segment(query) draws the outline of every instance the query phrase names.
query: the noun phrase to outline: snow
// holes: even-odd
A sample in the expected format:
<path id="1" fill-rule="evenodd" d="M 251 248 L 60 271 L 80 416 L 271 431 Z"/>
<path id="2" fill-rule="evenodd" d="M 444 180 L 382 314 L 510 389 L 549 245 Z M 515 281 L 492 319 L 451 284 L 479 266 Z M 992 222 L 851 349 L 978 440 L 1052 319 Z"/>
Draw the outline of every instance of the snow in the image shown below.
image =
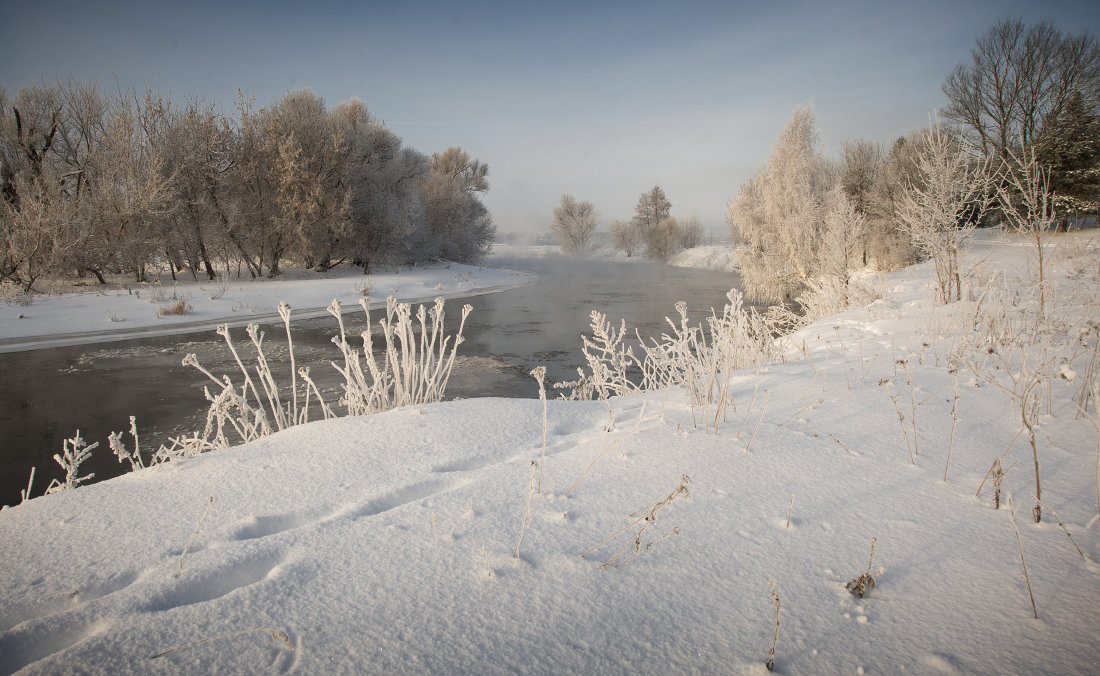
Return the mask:
<path id="1" fill-rule="evenodd" d="M 723 272 L 736 272 L 738 268 L 734 255 L 734 248 L 729 245 L 703 245 L 685 249 L 673 255 L 669 260 L 669 265 L 713 270 Z"/>
<path id="2" fill-rule="evenodd" d="M 1100 668 L 1100 543 L 1096 499 L 1097 431 L 1071 403 L 1088 362 L 1073 362 L 1074 381 L 1055 380 L 1038 426 L 1045 510 L 1042 524 L 1032 523 L 1031 451 L 1003 391 L 959 370 L 958 428 L 951 446 L 953 379 L 945 356 L 960 337 L 951 331 L 978 301 L 933 306 L 934 270 L 923 264 L 886 277 L 886 298 L 812 324 L 787 340 L 787 360 L 736 372 L 730 387 L 736 406 L 715 434 L 695 424 L 686 396 L 676 389 L 595 402 L 548 401 L 543 492 L 530 494 L 532 463 L 543 456 L 543 407 L 532 379 L 532 400 L 473 399 L 311 423 L 254 442 L 40 498 L 0 513 L 0 672 L 53 673 L 712 673 L 763 674 L 775 631 L 774 580 L 782 622 L 774 656 L 778 673 L 1096 673 Z M 1097 319 L 1096 304 L 1074 305 L 1073 288 L 1099 287 L 1095 247 L 1078 267 L 1056 264 L 1059 315 Z M 992 461 L 1006 452 L 1004 492 L 1011 494 L 1039 619 L 1033 618 L 1010 511 L 993 509 L 990 483 L 975 495 Z M 638 524 L 582 558 L 586 552 L 673 493 L 686 474 L 689 494 L 665 503 L 643 534 L 639 555 L 621 566 L 601 566 L 634 537 Z M 978 240 L 971 258 L 989 270 L 1026 275 L 1028 248 Z M 915 407 L 919 446 L 912 463 L 890 392 L 897 395 L 906 426 Z M 844 584 L 868 570 L 872 538 L 877 538 L 870 572 L 878 583 L 863 599 L 848 593 Z M 1094 231 L 1065 238 L 1076 247 L 1099 239 Z M 526 504 L 531 518 L 514 559 Z"/>
<path id="3" fill-rule="evenodd" d="M 87 291 L 33 296 L 29 306 L 13 302 L 0 303 L 0 352 L 127 339 L 135 337 L 199 331 L 224 323 L 239 327 L 251 322 L 278 321 L 277 306 L 283 300 L 291 305 L 295 317 L 323 315 L 332 299 L 338 298 L 344 306 L 354 307 L 365 294 L 373 299 L 372 307 L 384 307 L 387 295 L 404 302 L 421 303 L 439 296 L 446 298 L 463 297 L 502 290 L 534 282 L 534 276 L 522 272 L 449 263 L 437 265 L 391 268 L 365 276 L 359 269 L 340 268 L 325 274 L 290 273 L 278 280 L 235 280 L 204 282 L 160 280 L 154 283 L 117 285 L 107 289 L 92 287 Z M 159 310 L 181 300 L 192 309 L 184 315 L 167 315 Z"/>

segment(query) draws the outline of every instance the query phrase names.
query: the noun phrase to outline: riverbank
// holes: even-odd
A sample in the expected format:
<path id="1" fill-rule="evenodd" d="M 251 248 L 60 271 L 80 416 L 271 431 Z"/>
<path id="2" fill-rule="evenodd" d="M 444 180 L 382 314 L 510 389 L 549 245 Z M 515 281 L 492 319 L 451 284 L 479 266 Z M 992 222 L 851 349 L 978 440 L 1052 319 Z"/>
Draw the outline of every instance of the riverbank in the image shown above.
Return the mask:
<path id="1" fill-rule="evenodd" d="M 5 352 L 168 335 L 211 329 L 224 322 L 232 326 L 278 321 L 277 307 L 281 301 L 289 303 L 296 318 L 322 316 L 333 299 L 339 299 L 344 306 L 356 308 L 360 298 L 371 296 L 373 307 L 384 307 L 388 295 L 409 303 L 427 303 L 436 297 L 459 298 L 504 290 L 535 282 L 535 276 L 511 270 L 447 263 L 438 265 L 387 268 L 364 276 L 359 268 L 341 267 L 325 273 L 293 270 L 276 280 L 159 281 L 151 283 L 115 283 L 105 288 L 83 287 L 77 292 L 27 295 L 0 304 L 0 352 Z"/>
<path id="2" fill-rule="evenodd" d="M 1093 673 L 1100 662 L 1094 628 L 1100 624 L 1100 548 L 1095 401 L 1079 416 L 1079 399 L 1096 382 L 1097 232 L 1054 238 L 1048 259 L 1052 313 L 1037 322 L 1026 242 L 977 241 L 967 263 L 969 298 L 943 306 L 933 303 L 934 271 L 929 263 L 886 276 L 884 299 L 814 323 L 786 340 L 786 360 L 733 372 L 726 414 L 692 405 L 680 389 L 593 402 L 547 401 L 508 399 L 476 399 L 308 424 L 255 442 L 45 497 L 0 512 L 0 671 L 204 672 L 391 673 L 763 673 L 772 647 L 778 673 Z M 1032 447 L 1022 435 L 1010 387 L 998 355 L 1031 369 L 1053 357 L 1034 426 L 1042 477 L 1042 523 L 1031 523 L 1035 486 Z M 996 510 L 992 461 L 1003 467 Z M 862 579 L 862 598 L 845 588 Z"/>

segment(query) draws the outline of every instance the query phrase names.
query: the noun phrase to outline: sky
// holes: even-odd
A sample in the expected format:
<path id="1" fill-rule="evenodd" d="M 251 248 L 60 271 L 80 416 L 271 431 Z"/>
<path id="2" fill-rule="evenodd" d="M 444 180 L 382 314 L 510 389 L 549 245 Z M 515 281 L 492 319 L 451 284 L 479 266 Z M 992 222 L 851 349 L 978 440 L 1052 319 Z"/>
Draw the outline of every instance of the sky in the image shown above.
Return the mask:
<path id="1" fill-rule="evenodd" d="M 592 201 L 601 212 L 601 230 L 614 219 L 629 219 L 640 194 L 660 184 L 679 217 L 694 216 L 718 238 L 726 234 L 725 204 L 767 158 L 772 144 L 796 106 L 812 105 L 824 154 L 835 156 L 844 140 L 861 137 L 882 143 L 927 124 L 932 112 L 946 104 L 940 87 L 953 66 L 967 59 L 976 39 L 1000 19 L 1018 17 L 1029 23 L 1047 19 L 1066 34 L 1100 29 L 1100 3 L 1019 1 L 891 2 L 856 0 L 841 2 L 484 2 L 214 1 L 20 2 L 0 0 L 1 85 L 13 96 L 21 87 L 68 77 L 114 85 L 155 88 L 177 100 L 199 95 L 229 111 L 239 88 L 263 106 L 296 89 L 309 88 L 331 106 L 357 96 L 411 147 L 428 154 L 456 145 L 489 165 L 490 190 L 484 197 L 500 233 L 544 233 L 562 194 Z"/>

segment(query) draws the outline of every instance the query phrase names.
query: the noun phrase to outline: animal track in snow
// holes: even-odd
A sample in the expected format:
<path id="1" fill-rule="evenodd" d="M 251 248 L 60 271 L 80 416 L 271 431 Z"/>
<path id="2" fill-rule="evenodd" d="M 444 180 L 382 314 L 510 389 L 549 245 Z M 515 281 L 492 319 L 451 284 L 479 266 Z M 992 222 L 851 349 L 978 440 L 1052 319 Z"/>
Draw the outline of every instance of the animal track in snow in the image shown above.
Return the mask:
<path id="1" fill-rule="evenodd" d="M 13 673 L 50 656 L 63 651 L 91 637 L 104 632 L 107 628 L 107 622 L 87 624 L 74 619 L 50 618 L 41 622 L 0 633 L 0 673 Z"/>
<path id="2" fill-rule="evenodd" d="M 450 480 L 431 480 L 401 488 L 369 501 L 363 505 L 351 510 L 352 519 L 376 515 L 416 501 L 421 500 L 446 491 L 454 487 L 458 483 Z"/>
<path id="3" fill-rule="evenodd" d="M 25 622 L 41 619 L 65 611 L 120 590 L 130 585 L 138 576 L 134 573 L 125 573 L 113 576 L 106 580 L 91 583 L 84 588 L 76 588 L 45 594 L 36 598 L 21 600 L 7 600 L 0 607 L 0 631 L 5 631 Z"/>
<path id="4" fill-rule="evenodd" d="M 238 541 L 257 539 L 273 535 L 316 522 L 321 520 L 315 514 L 301 513 L 295 514 L 290 513 L 286 514 L 254 517 L 251 522 L 238 528 L 232 537 Z"/>
<path id="5" fill-rule="evenodd" d="M 153 596 L 142 610 L 154 612 L 216 600 L 237 590 L 260 582 L 271 577 L 283 560 L 283 554 L 268 552 L 212 570 L 184 574 L 173 587 Z"/>

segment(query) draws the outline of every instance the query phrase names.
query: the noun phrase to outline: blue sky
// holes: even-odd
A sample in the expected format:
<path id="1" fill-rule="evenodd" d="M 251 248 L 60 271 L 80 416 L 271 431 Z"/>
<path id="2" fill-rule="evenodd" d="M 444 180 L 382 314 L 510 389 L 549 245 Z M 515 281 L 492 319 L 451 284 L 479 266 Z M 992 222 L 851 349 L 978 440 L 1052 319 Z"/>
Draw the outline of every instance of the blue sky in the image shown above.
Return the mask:
<path id="1" fill-rule="evenodd" d="M 428 154 L 456 144 L 490 165 L 491 189 L 484 198 L 502 232 L 543 232 L 562 193 L 593 201 L 602 213 L 602 227 L 615 218 L 629 218 L 640 193 L 660 183 L 679 216 L 695 215 L 718 235 L 724 234 L 725 204 L 768 156 L 771 145 L 796 105 L 813 105 L 825 154 L 835 153 L 844 139 L 859 137 L 885 142 L 926 123 L 932 110 L 945 104 L 940 87 L 953 66 L 967 58 L 976 38 L 1001 18 L 1048 19 L 1066 33 L 1100 30 L 1100 3 L 1016 1 L 896 2 L 517 2 L 210 2 L 69 2 L 0 0 L 1 85 L 12 95 L 22 86 L 67 77 L 158 88 L 176 100 L 199 94 L 229 111 L 238 87 L 254 95 L 261 106 L 293 89 L 308 87 L 332 105 L 357 96 L 410 146 Z"/>

